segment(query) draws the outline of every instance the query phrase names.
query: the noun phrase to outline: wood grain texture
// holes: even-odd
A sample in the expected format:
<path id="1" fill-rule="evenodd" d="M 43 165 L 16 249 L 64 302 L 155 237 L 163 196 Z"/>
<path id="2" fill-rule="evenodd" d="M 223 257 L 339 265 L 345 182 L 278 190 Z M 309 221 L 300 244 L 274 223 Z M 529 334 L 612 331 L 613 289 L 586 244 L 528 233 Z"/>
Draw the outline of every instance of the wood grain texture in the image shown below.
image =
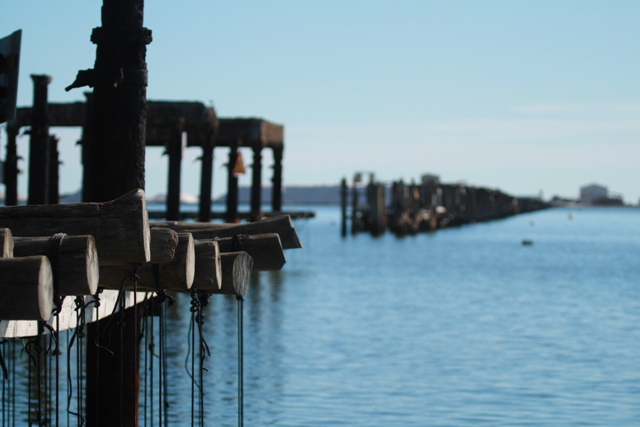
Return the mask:
<path id="1" fill-rule="evenodd" d="M 267 271 L 280 270 L 286 262 L 285 256 L 278 233 L 267 233 L 269 234 L 251 235 L 239 235 L 232 237 L 217 238 L 218 244 L 222 253 L 242 251 L 248 253 L 253 260 L 253 269 L 259 271 Z"/>
<path id="2" fill-rule="evenodd" d="M 12 206 L 0 207 L 0 227 L 10 228 L 14 236 L 28 237 L 51 236 L 57 233 L 65 233 L 69 235 L 93 235 L 102 264 L 145 263 L 150 261 L 150 234 L 147 209 L 143 190 L 137 189 L 119 198 L 105 203 L 85 203 L 62 205 Z"/>
<path id="3" fill-rule="evenodd" d="M 217 241 L 211 240 L 195 240 L 195 276 L 193 286 L 195 289 L 203 291 L 212 291 L 221 289 L 222 276 L 221 255 Z"/>
<path id="4" fill-rule="evenodd" d="M 96 246 L 94 238 L 88 234 L 81 236 L 66 236 L 60 244 L 57 263 L 54 273 L 57 274 L 58 289 L 55 290 L 61 296 L 93 295 L 97 291 L 99 276 L 99 264 Z M 16 257 L 39 255 L 50 256 L 51 237 L 15 237 L 14 252 Z"/>
<path id="5" fill-rule="evenodd" d="M 272 233 L 276 233 L 279 235 L 283 249 L 295 249 L 303 247 L 290 216 L 288 215 L 280 215 L 249 223 L 236 224 L 226 223 L 205 223 L 170 221 L 154 222 L 150 224 L 153 227 L 166 227 L 178 231 L 191 232 L 195 239 L 208 239 L 230 237 L 241 234 L 244 235 L 255 235 Z"/>
<path id="6" fill-rule="evenodd" d="M 2 228 L 0 231 L 0 243 L 2 250 L 1 257 L 6 258 L 12 258 L 13 256 L 14 242 L 11 230 L 7 228 Z"/>
<path id="7" fill-rule="evenodd" d="M 241 296 L 245 295 L 248 290 L 253 261 L 247 253 L 242 252 L 221 253 L 222 275 L 221 289 L 211 291 L 212 294 L 220 294 Z"/>
<path id="8" fill-rule="evenodd" d="M 157 264 L 148 263 L 139 267 L 137 271 L 138 281 L 136 289 L 134 289 L 134 282 L 130 277 L 134 271 L 134 265 L 130 264 L 100 266 L 100 286 L 106 289 L 118 290 L 124 285 L 123 290 L 154 291 L 164 290 L 188 292 L 192 286 L 195 273 L 195 257 L 194 240 L 190 233 L 178 233 L 178 244 L 176 248 L 174 258 L 170 262 Z"/>
<path id="9" fill-rule="evenodd" d="M 54 307 L 53 298 L 53 279 L 51 266 L 46 256 L 33 256 L 21 258 L 0 258 L 0 320 L 48 320 Z"/>

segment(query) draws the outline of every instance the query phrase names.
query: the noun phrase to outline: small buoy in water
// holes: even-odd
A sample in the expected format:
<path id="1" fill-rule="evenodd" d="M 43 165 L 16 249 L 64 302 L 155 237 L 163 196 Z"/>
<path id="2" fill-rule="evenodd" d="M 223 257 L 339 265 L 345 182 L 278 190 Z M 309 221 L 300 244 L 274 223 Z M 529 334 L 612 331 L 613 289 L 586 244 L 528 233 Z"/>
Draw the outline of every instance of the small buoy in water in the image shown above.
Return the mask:
<path id="1" fill-rule="evenodd" d="M 572 214 L 568 214 L 568 220 L 572 220 L 573 218 Z"/>
<path id="2" fill-rule="evenodd" d="M 522 245 L 525 246 L 529 246 L 533 245 L 533 241 L 529 239 L 523 239 L 522 241 Z"/>
<path id="3" fill-rule="evenodd" d="M 530 223 L 531 226 L 534 226 L 536 224 L 535 220 L 531 220 Z"/>

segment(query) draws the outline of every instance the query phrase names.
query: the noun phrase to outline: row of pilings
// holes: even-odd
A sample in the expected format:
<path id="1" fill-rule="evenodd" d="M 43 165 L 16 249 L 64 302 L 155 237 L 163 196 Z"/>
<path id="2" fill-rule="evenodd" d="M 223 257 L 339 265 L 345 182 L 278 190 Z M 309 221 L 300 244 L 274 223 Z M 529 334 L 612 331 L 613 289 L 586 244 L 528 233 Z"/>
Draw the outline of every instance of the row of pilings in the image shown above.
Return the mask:
<path id="1" fill-rule="evenodd" d="M 372 173 L 368 184 L 362 184 L 360 174 L 356 174 L 353 183 L 350 187 L 346 179 L 342 179 L 341 188 L 342 223 L 341 230 L 342 236 L 347 236 L 349 222 L 351 226 L 351 234 L 367 232 L 375 236 L 383 235 L 387 230 L 399 236 L 431 231 L 436 229 L 504 218 L 514 215 L 549 208 L 549 204 L 536 197 L 516 197 L 495 189 L 467 185 L 463 183 L 442 183 L 437 175 L 423 175 L 420 183 L 406 183 L 402 180 L 386 183 L 376 181 Z"/>

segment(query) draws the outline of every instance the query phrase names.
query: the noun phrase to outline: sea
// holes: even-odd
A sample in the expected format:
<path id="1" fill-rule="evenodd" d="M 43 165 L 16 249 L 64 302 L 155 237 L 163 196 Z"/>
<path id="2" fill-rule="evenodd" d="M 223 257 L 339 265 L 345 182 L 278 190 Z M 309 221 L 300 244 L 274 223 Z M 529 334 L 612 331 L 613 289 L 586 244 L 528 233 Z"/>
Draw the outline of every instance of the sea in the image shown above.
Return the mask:
<path id="1" fill-rule="evenodd" d="M 213 295 L 199 313 L 190 294 L 177 294 L 174 306 L 164 303 L 164 346 L 160 337 L 160 317 L 144 317 L 140 347 L 140 427 L 234 426 L 493 427 L 540 426 L 565 427 L 640 427 L 640 208 L 554 208 L 507 218 L 399 238 L 389 233 L 376 238 L 364 233 L 340 237 L 340 208 L 332 206 L 288 206 L 292 210 L 315 210 L 316 218 L 293 221 L 305 248 L 286 251 L 287 262 L 281 271 L 254 273 L 243 303 L 231 296 Z M 11 374 L 2 384 L 2 425 L 85 426 L 84 378 L 82 362 L 88 340 L 69 331 L 62 334 L 59 379 L 60 395 L 54 399 L 55 380 L 29 369 L 28 340 L 0 344 Z M 52 408 L 38 423 L 38 412 Z M 48 371 L 55 371 L 50 357 Z"/>
<path id="2" fill-rule="evenodd" d="M 286 251 L 287 263 L 281 271 L 254 273 L 239 316 L 240 305 L 233 297 L 213 296 L 203 311 L 203 337 L 211 353 L 203 361 L 203 425 L 220 426 L 353 426 L 383 427 L 466 426 L 640 426 L 640 208 L 554 208 L 498 220 L 399 238 L 391 234 L 375 237 L 363 234 L 341 238 L 339 208 L 327 206 L 288 207 L 316 211 L 316 218 L 294 221 L 304 248 Z M 167 417 L 171 426 L 191 426 L 194 389 L 198 413 L 199 368 L 194 376 L 189 357 L 199 344 L 190 344 L 190 296 L 179 295 L 175 306 L 166 309 Z M 242 359 L 239 355 L 238 325 L 242 324 Z M 140 411 L 152 411 L 153 395 Z M 237 378 L 242 365 L 242 389 Z"/>

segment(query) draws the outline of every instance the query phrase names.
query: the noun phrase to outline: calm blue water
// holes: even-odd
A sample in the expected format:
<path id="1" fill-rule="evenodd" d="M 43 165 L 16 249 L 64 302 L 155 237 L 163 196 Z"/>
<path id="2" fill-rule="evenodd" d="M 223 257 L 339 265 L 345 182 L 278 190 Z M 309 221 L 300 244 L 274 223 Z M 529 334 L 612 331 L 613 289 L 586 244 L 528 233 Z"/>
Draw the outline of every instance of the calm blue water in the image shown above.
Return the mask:
<path id="1" fill-rule="evenodd" d="M 400 239 L 389 234 L 377 239 L 364 234 L 340 239 L 337 208 L 320 207 L 316 219 L 295 222 L 305 249 L 287 252 L 288 262 L 282 271 L 255 275 L 244 306 L 245 342 L 245 426 L 640 426 L 640 209 L 556 209 Z M 205 335 L 213 354 L 205 363 L 206 425 L 237 426 L 237 307 L 234 299 L 217 295 L 205 312 Z M 170 417 L 173 425 L 189 425 L 191 383 L 184 369 L 187 343 L 189 297 L 184 296 L 170 313 Z M 521 246 L 522 239 L 533 239 L 533 246 Z"/>

